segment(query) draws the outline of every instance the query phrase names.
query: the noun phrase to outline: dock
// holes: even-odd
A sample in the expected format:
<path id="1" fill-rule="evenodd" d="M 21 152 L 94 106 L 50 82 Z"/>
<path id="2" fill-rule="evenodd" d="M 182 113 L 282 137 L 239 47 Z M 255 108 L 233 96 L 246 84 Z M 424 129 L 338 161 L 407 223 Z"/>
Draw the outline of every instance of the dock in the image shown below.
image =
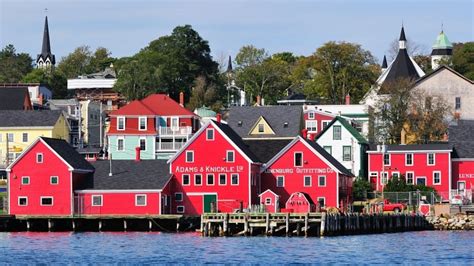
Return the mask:
<path id="1" fill-rule="evenodd" d="M 329 236 L 359 234 L 384 233 L 423 230 L 428 230 L 433 228 L 427 221 L 424 216 L 413 214 L 361 214 L 357 213 L 341 214 L 315 213 L 303 213 L 299 214 L 291 213 L 206 213 L 201 216 L 201 226 L 200 231 L 203 236 L 307 236 Z"/>

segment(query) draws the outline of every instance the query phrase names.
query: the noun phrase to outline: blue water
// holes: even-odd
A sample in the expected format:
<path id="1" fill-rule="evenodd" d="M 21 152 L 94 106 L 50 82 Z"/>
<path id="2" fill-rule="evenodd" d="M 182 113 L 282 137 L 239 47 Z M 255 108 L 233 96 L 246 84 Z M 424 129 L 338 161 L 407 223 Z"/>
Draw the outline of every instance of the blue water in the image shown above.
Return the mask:
<path id="1" fill-rule="evenodd" d="M 23 263 L 69 264 L 74 263 L 88 264 L 105 263 L 147 264 L 166 263 L 261 263 L 265 264 L 308 263 L 383 264 L 389 263 L 416 264 L 431 264 L 474 265 L 474 232 L 452 232 L 429 231 L 390 234 L 316 238 L 290 237 L 264 237 L 204 238 L 194 233 L 175 234 L 155 233 L 0 233 L 0 263 L 18 264 Z"/>

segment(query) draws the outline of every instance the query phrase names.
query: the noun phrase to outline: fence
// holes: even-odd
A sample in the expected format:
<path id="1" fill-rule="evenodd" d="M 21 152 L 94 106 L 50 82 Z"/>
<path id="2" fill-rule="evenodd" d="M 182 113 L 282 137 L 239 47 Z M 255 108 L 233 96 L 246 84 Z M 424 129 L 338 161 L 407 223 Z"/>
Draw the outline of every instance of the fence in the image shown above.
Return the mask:
<path id="1" fill-rule="evenodd" d="M 435 192 L 415 191 L 409 192 L 371 192 L 367 193 L 367 200 L 382 199 L 386 199 L 392 203 L 403 203 L 407 205 L 413 206 L 417 206 L 421 203 L 426 203 L 431 204 L 440 203 L 447 200 L 449 197 L 449 195 L 444 196 L 439 193 Z"/>

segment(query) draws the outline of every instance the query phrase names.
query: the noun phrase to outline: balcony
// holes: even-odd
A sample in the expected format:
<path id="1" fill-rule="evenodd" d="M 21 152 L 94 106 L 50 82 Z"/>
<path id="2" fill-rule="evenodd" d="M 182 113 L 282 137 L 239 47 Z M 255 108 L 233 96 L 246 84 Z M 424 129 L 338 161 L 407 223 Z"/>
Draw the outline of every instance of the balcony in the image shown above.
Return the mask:
<path id="1" fill-rule="evenodd" d="M 185 127 L 160 127 L 159 130 L 159 135 L 162 136 L 190 136 L 192 133 L 192 127 L 187 126 Z"/>
<path id="2" fill-rule="evenodd" d="M 185 144 L 185 142 L 162 142 L 160 143 L 156 143 L 157 151 L 176 151 L 182 148 Z"/>

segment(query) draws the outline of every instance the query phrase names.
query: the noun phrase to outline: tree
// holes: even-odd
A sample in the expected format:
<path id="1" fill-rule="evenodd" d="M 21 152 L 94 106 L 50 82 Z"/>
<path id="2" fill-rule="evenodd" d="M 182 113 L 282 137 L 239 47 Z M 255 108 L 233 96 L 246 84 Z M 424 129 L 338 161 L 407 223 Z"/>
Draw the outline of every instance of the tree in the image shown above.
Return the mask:
<path id="1" fill-rule="evenodd" d="M 370 182 L 365 178 L 359 177 L 353 182 L 352 192 L 352 196 L 354 200 L 363 200 L 367 199 L 367 193 L 371 191 L 372 189 Z"/>
<path id="2" fill-rule="evenodd" d="M 469 79 L 474 81 L 474 42 L 469 42 L 465 43 L 453 43 L 453 50 L 452 65 L 455 70 Z"/>
<path id="3" fill-rule="evenodd" d="M 420 55 L 422 54 L 413 56 L 413 59 L 420 67 L 425 73 L 426 74 L 432 72 L 431 57 L 430 55 Z"/>
<path id="4" fill-rule="evenodd" d="M 0 52 L 0 82 L 5 83 L 16 83 L 20 81 L 25 74 L 29 73 L 33 69 L 32 64 L 33 60 L 28 54 L 24 53 L 17 53 L 15 48 L 11 43 L 4 48 Z"/>
<path id="5" fill-rule="evenodd" d="M 201 76 L 195 79 L 194 85 L 189 102 L 187 105 L 187 109 L 193 110 L 200 107 L 205 106 L 211 107 L 216 112 L 220 110 L 223 105 L 221 101 L 219 101 L 219 96 L 217 92 L 217 85 L 212 83 L 208 82 L 205 77 Z"/>
<path id="6" fill-rule="evenodd" d="M 105 48 L 101 47 L 97 48 L 95 52 L 92 52 L 89 46 L 81 46 L 76 48 L 73 52 L 62 58 L 58 65 L 56 70 L 61 72 L 67 78 L 75 78 L 81 75 L 94 73 L 102 71 L 112 63 L 115 59 L 110 57 L 111 53 Z"/>
<path id="7" fill-rule="evenodd" d="M 186 99 L 188 99 L 190 94 L 192 85 L 198 76 L 204 76 L 208 81 L 215 82 L 219 81 L 218 72 L 218 64 L 214 62 L 210 53 L 210 49 L 207 41 L 202 39 L 200 35 L 189 25 L 175 27 L 171 35 L 161 37 L 153 41 L 121 66 L 118 75 L 118 80 L 114 89 L 124 94 L 129 100 L 138 99 L 152 93 L 163 91 L 169 93 L 171 97 L 177 100 L 181 91 L 185 92 Z M 131 63 L 146 73 L 140 73 L 130 74 L 134 71 Z M 127 88 L 131 85 L 135 86 L 132 88 Z"/>
<path id="8" fill-rule="evenodd" d="M 61 72 L 57 71 L 46 71 L 42 69 L 33 69 L 32 71 L 23 77 L 22 82 L 29 83 L 40 83 L 45 85 L 52 90 L 53 96 L 56 99 L 61 99 L 66 98 L 68 93 L 67 88 L 67 80 L 65 76 Z"/>
<path id="9" fill-rule="evenodd" d="M 243 69 L 247 67 L 255 66 L 260 64 L 266 59 L 269 57 L 267 52 L 263 48 L 259 49 L 252 45 L 248 45 L 241 47 L 235 59 L 236 63 L 238 64 L 241 69 Z"/>

